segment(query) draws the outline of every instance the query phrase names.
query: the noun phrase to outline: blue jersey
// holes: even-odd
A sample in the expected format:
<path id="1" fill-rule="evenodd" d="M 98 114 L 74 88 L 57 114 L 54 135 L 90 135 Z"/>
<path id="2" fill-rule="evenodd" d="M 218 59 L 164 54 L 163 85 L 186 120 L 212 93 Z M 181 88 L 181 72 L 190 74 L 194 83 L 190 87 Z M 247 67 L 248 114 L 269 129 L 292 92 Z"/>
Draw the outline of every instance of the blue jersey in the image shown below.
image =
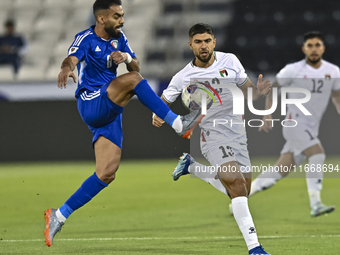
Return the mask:
<path id="1" fill-rule="evenodd" d="M 119 39 L 113 38 L 106 40 L 97 36 L 94 31 L 94 25 L 88 29 L 77 34 L 73 43 L 69 49 L 68 56 L 74 56 L 78 58 L 79 62 L 77 65 L 78 73 L 78 87 L 75 94 L 77 99 L 81 90 L 86 89 L 93 91 L 100 89 L 100 87 L 107 83 L 112 81 L 117 76 L 117 65 L 111 60 L 109 60 L 111 52 L 118 51 L 129 53 L 133 58 L 137 56 L 135 54 L 132 50 L 129 45 L 126 37 L 122 31 Z"/>

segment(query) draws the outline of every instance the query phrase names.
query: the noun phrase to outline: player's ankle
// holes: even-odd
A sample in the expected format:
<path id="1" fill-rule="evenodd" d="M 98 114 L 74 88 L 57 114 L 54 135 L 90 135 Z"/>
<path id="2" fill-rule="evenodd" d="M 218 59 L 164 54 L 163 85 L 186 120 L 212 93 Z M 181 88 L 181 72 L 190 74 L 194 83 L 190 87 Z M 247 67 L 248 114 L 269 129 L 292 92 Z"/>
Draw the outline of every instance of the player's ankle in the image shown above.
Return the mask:
<path id="1" fill-rule="evenodd" d="M 65 222 L 67 218 L 63 216 L 61 212 L 60 213 L 60 209 L 59 208 L 56 212 L 56 215 L 60 222 L 64 223 Z"/>
<path id="2" fill-rule="evenodd" d="M 183 125 L 179 115 L 178 116 L 174 121 L 172 124 L 172 128 L 178 133 L 182 132 L 183 128 Z"/>

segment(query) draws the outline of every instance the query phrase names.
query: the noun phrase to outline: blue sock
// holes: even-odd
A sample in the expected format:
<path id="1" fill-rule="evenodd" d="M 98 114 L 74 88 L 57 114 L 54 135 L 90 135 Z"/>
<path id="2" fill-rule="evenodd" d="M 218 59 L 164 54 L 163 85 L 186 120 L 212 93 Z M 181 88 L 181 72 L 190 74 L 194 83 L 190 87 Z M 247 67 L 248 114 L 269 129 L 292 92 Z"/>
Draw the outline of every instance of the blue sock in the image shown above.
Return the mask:
<path id="1" fill-rule="evenodd" d="M 178 117 L 178 115 L 172 112 L 168 106 L 163 101 L 152 89 L 149 85 L 145 79 L 144 79 L 138 83 L 134 89 L 134 90 L 138 97 L 141 103 L 147 107 L 159 117 L 165 121 L 165 122 L 171 126 L 176 118 Z"/>
<path id="2" fill-rule="evenodd" d="M 73 212 L 81 207 L 87 203 L 103 189 L 109 185 L 106 184 L 97 177 L 96 173 L 94 173 L 94 174 L 84 181 L 80 188 L 61 206 L 59 210 L 60 210 L 61 214 L 67 219 Z"/>

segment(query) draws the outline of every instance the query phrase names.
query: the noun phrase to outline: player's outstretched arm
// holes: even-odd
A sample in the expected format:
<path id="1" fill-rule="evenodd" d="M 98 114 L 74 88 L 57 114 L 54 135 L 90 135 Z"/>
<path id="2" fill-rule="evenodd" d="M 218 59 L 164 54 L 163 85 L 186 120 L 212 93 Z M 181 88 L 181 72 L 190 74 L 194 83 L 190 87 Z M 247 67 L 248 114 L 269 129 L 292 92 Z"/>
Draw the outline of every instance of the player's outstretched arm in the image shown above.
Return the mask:
<path id="1" fill-rule="evenodd" d="M 249 78 L 248 81 L 241 87 L 240 87 L 246 99 L 247 97 L 248 99 L 248 88 L 252 88 L 252 100 L 255 101 L 262 97 L 263 95 L 267 95 L 271 89 L 271 84 L 269 79 L 263 81 L 262 79 L 264 75 L 260 74 L 258 79 L 257 86 L 256 88 Z"/>
<path id="2" fill-rule="evenodd" d="M 63 61 L 61 66 L 61 70 L 58 76 L 58 88 L 66 88 L 66 85 L 68 81 L 68 78 L 71 77 L 73 78 L 74 83 L 76 83 L 76 77 L 73 71 L 78 63 L 79 62 L 78 58 L 73 56 L 69 56 Z"/>
<path id="3" fill-rule="evenodd" d="M 263 131 L 268 133 L 272 128 L 271 122 L 266 120 L 272 119 L 272 115 L 270 114 L 268 115 L 263 116 L 263 118 L 264 126 L 263 124 L 260 128 L 259 126 L 259 131 Z M 272 107 L 273 95 L 272 90 L 269 90 L 271 91 L 267 94 L 265 104 L 265 110 L 267 110 L 271 108 Z M 275 80 L 273 84 L 272 83 L 272 87 L 275 87 L 280 88 L 280 87 L 277 81 Z"/>
<path id="4" fill-rule="evenodd" d="M 256 100 L 261 97 L 268 94 L 271 90 L 272 85 L 269 79 L 263 80 L 263 76 L 261 73 L 258 78 L 257 85 L 257 89 L 259 93 L 257 93 L 259 97 L 257 99 L 253 98 L 253 100 Z M 253 94 L 254 96 L 254 91 Z"/>
<path id="5" fill-rule="evenodd" d="M 335 90 L 337 91 L 332 91 L 332 96 L 331 94 L 332 100 L 332 101 L 339 115 L 340 113 L 340 90 Z"/>

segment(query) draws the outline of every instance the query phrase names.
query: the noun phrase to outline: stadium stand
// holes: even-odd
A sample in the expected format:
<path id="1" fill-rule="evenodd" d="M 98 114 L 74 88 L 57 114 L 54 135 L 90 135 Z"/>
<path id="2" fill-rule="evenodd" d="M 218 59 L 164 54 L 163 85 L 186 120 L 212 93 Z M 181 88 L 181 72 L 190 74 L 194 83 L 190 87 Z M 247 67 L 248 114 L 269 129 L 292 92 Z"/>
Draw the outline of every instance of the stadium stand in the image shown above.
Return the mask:
<path id="1" fill-rule="evenodd" d="M 161 8 L 161 16 L 153 26 L 152 32 L 153 40 L 158 43 L 149 44 L 145 49 L 146 53 L 146 63 L 144 63 L 143 72 L 143 76 L 164 80 L 168 79 L 179 70 L 185 66 L 193 57 L 192 51 L 188 47 L 188 29 L 194 24 L 200 22 L 208 23 L 214 28 L 214 32 L 218 38 L 218 46 L 224 45 L 227 35 L 225 29 L 226 25 L 231 21 L 232 15 L 232 1 L 224 0 L 210 0 L 209 2 L 201 0 L 190 0 L 186 1 L 176 0 L 163 0 Z"/>
<path id="2" fill-rule="evenodd" d="M 92 7 L 94 0 L 18 0 L 0 0 L 0 33 L 4 32 L 2 28 L 5 20 L 11 16 L 16 22 L 16 31 L 24 35 L 28 42 L 29 46 L 29 50 L 24 59 L 22 67 L 17 78 L 17 82 L 36 81 L 54 81 L 60 69 L 60 65 L 62 61 L 67 55 L 67 50 L 74 39 L 75 34 L 89 27 L 94 20 L 90 18 L 92 15 Z M 150 0 L 130 0 L 124 2 L 124 9 L 127 19 L 124 29 L 129 39 L 131 46 L 138 54 L 139 59 L 143 62 L 143 54 L 145 46 L 151 33 L 152 24 L 158 16 L 159 8 L 158 1 Z M 13 81 L 14 77 L 9 66 L 0 66 L 0 82 L 4 82 Z M 145 22 L 139 22 L 142 18 Z M 149 16 L 149 20 L 144 18 Z"/>
<path id="3" fill-rule="evenodd" d="M 340 3 L 332 1 L 327 4 L 321 1 L 313 0 L 307 2 L 300 0 L 287 0 L 273 3 L 267 0 L 245 0 L 241 1 L 235 1 L 233 5 L 235 15 L 232 21 L 226 28 L 228 32 L 228 39 L 223 51 L 232 52 L 239 56 L 244 66 L 249 69 L 255 72 L 265 72 L 274 73 L 280 70 L 287 63 L 298 61 L 304 57 L 299 46 L 302 46 L 304 33 L 313 30 L 318 30 L 324 34 L 327 49 L 324 58 L 333 63 L 340 65 L 340 60 L 337 56 L 340 50 L 340 45 L 335 42 L 340 39 L 336 29 L 340 23 Z"/>
<path id="4" fill-rule="evenodd" d="M 301 0 L 287 0 L 273 3 L 269 0 L 161 0 L 131 0 L 123 2 L 126 20 L 125 25 L 123 29 L 129 39 L 130 44 L 136 53 L 141 63 L 141 71 L 144 77 L 162 80 L 169 80 L 171 76 L 186 65 L 193 57 L 192 53 L 188 46 L 188 30 L 194 23 L 203 22 L 211 25 L 217 38 L 217 50 L 233 53 L 240 57 L 246 69 L 255 72 L 275 73 L 287 63 L 299 60 L 303 57 L 298 46 L 302 44 L 302 33 L 311 30 L 320 30 L 325 36 L 325 41 L 327 49 L 324 58 L 340 66 L 339 50 L 340 46 L 337 42 L 340 38 L 336 29 L 340 24 L 340 4 L 333 0 L 329 4 L 315 0 L 306 2 Z M 18 77 L 18 81 L 34 81 L 38 80 L 49 81 L 55 80 L 62 60 L 66 57 L 67 49 L 72 42 L 76 33 L 89 27 L 93 0 L 0 0 L 0 30 L 7 17 L 13 17 L 16 21 L 16 30 L 20 33 L 25 35 L 29 43 L 29 52 L 25 57 L 23 65 Z M 13 76 L 6 65 L 0 68 L 0 82 L 13 80 Z M 126 72 L 123 66 L 118 69 L 119 73 Z"/>

